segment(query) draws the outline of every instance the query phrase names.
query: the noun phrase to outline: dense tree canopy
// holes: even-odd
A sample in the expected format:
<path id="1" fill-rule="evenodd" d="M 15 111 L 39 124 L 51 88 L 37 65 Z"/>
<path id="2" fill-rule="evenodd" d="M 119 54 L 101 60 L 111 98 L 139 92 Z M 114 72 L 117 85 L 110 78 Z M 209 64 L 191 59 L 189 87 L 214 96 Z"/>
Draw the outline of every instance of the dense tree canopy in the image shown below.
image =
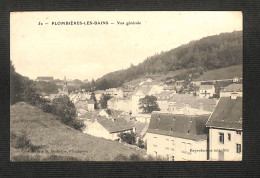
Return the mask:
<path id="1" fill-rule="evenodd" d="M 139 99 L 139 108 L 142 109 L 143 113 L 152 113 L 154 111 L 160 111 L 160 109 L 157 102 L 157 98 L 154 96 L 149 96 L 147 95 L 143 98 Z"/>
<path id="2" fill-rule="evenodd" d="M 200 71 L 205 71 L 213 69 L 221 68 L 239 64 L 242 64 L 242 33 L 240 30 L 239 32 L 225 33 L 218 35 L 211 36 L 203 38 L 197 41 L 193 41 L 188 44 L 179 47 L 166 52 L 162 52 L 147 58 L 144 62 L 139 64 L 135 66 L 131 64 L 131 66 L 127 69 L 114 72 L 110 73 L 95 81 L 96 89 L 100 89 L 115 88 L 121 86 L 125 81 L 129 81 L 143 75 L 148 74 L 164 74 L 170 71 L 174 71 L 179 69 L 200 68 Z"/>

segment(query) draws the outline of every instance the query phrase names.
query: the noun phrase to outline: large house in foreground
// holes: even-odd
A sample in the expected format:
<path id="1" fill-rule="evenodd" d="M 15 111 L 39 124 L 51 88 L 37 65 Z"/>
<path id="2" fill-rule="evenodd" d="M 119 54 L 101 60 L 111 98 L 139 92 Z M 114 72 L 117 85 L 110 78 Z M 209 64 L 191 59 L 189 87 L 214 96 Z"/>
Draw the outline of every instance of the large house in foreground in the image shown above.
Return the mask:
<path id="1" fill-rule="evenodd" d="M 135 127 L 129 123 L 123 118 L 115 118 L 109 119 L 105 117 L 95 117 L 98 119 L 86 120 L 84 121 L 85 127 L 84 131 L 82 132 L 96 137 L 101 137 L 106 139 L 115 140 L 119 140 L 119 138 L 118 134 L 122 133 L 126 133 L 135 132 Z"/>
<path id="2" fill-rule="evenodd" d="M 208 159 L 207 145 L 208 139 L 207 131 L 205 125 L 209 116 L 210 115 L 198 116 L 192 116 L 176 115 L 167 113 L 153 112 L 151 118 L 150 124 L 146 134 L 147 148 L 147 154 L 155 157 L 159 156 L 171 161 L 182 161 L 186 160 L 193 161 L 202 161 Z"/>
<path id="3" fill-rule="evenodd" d="M 243 133 L 242 126 L 242 97 L 221 97 L 213 113 L 210 117 L 206 125 L 209 129 L 209 145 L 210 153 L 209 158 L 213 161 L 242 161 L 242 137 Z"/>

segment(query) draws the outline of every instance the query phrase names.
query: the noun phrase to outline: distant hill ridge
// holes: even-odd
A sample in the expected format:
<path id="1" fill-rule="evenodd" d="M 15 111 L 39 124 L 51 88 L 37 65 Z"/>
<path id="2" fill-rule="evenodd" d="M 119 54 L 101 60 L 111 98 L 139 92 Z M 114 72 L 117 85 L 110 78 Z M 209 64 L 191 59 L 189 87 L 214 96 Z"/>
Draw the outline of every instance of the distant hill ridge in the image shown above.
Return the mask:
<path id="1" fill-rule="evenodd" d="M 96 89 L 104 89 L 117 87 L 122 86 L 123 82 L 129 81 L 148 74 L 158 74 L 163 75 L 168 73 L 174 71 L 182 69 L 201 68 L 205 71 L 227 67 L 242 64 L 242 31 L 236 31 L 231 33 L 222 33 L 218 35 L 210 36 L 201 39 L 196 41 L 191 42 L 166 52 L 162 52 L 149 57 L 143 62 L 135 66 L 133 65 L 127 69 L 113 72 L 105 75 L 96 81 Z"/>

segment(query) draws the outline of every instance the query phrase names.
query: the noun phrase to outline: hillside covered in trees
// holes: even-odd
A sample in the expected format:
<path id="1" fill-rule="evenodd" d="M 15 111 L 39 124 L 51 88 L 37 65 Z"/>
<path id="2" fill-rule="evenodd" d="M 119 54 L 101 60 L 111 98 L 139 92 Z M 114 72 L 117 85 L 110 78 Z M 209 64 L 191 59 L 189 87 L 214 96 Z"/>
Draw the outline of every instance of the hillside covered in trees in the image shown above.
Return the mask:
<path id="1" fill-rule="evenodd" d="M 144 75 L 151 74 L 167 74 L 168 72 L 175 71 L 181 69 L 197 69 L 201 75 L 204 72 L 209 70 L 222 68 L 235 65 L 242 64 L 242 58 L 243 60 L 242 51 L 242 31 L 236 31 L 231 33 L 224 33 L 217 35 L 206 37 L 196 41 L 191 42 L 166 52 L 162 52 L 158 54 L 148 57 L 141 63 L 135 66 L 133 65 L 127 69 L 114 72 L 107 74 L 100 78 L 95 81 L 96 82 L 92 81 L 91 87 L 95 87 L 97 89 L 104 89 L 117 87 L 121 86 L 124 82 L 129 81 Z"/>

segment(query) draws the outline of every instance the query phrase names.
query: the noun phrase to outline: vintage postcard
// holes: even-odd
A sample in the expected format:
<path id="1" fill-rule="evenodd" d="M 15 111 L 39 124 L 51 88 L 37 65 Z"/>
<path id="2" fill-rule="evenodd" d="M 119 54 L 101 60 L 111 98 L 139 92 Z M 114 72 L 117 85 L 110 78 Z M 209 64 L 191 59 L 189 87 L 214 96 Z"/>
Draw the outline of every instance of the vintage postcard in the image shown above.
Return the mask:
<path id="1" fill-rule="evenodd" d="M 10 152 L 11 162 L 28 161 L 242 161 L 243 145 L 242 109 L 243 87 L 243 16 L 241 11 L 121 11 L 58 12 L 11 12 L 10 17 Z"/>

